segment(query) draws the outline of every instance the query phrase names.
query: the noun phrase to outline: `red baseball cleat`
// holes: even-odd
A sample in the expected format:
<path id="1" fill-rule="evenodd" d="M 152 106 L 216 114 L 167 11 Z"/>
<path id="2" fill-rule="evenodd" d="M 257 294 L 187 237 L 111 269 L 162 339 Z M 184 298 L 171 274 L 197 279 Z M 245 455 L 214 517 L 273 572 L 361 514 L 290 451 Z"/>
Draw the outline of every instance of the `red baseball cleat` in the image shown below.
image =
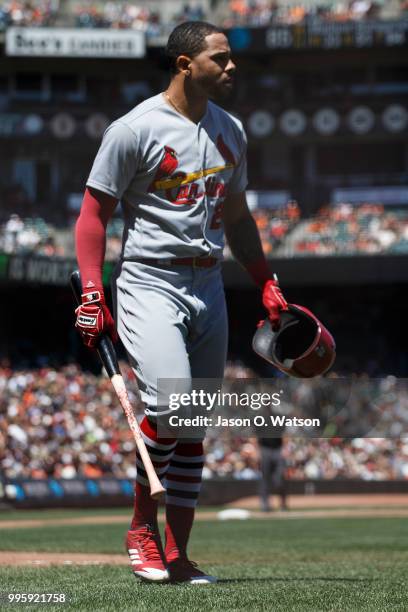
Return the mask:
<path id="1" fill-rule="evenodd" d="M 161 551 L 160 535 L 151 525 L 148 524 L 135 530 L 129 530 L 126 539 L 126 547 L 129 555 L 132 568 L 135 575 L 145 580 L 157 582 L 166 582 L 169 578 L 169 574 L 163 562 Z"/>
<path id="2" fill-rule="evenodd" d="M 217 578 L 213 576 L 206 574 L 200 570 L 198 568 L 196 563 L 185 558 L 182 557 L 168 563 L 168 568 L 171 582 L 187 582 L 191 584 L 212 584 L 217 582 Z"/>

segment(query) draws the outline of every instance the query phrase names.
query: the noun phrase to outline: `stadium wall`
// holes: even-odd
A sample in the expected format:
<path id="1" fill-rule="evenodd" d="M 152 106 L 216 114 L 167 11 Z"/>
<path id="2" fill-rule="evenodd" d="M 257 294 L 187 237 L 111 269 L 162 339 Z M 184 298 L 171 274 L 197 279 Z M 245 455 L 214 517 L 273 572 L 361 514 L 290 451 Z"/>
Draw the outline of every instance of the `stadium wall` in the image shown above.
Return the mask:
<path id="1" fill-rule="evenodd" d="M 285 280 L 285 286 L 316 286 L 367 285 L 383 285 L 408 282 L 408 254 L 396 255 L 368 255 L 295 257 L 289 258 L 275 257 L 271 259 L 274 269 L 279 276 Z M 68 286 L 69 273 L 77 267 L 75 259 L 31 255 L 9 255 L 0 253 L 0 284 L 23 286 L 29 284 L 51 286 Z M 226 260 L 223 265 L 224 282 L 227 288 L 251 288 L 253 284 L 248 275 L 235 260 Z M 104 281 L 107 286 L 114 266 L 114 262 L 105 262 Z"/>
<path id="2" fill-rule="evenodd" d="M 0 481 L 0 507 L 31 508 L 96 507 L 107 507 L 130 506 L 134 493 L 133 481 L 129 479 L 100 478 L 102 479 L 74 479 L 64 480 L 60 479 L 11 481 Z M 288 495 L 387 494 L 408 493 L 408 480 L 382 481 L 364 481 L 357 479 L 343 479 L 339 480 L 289 480 L 287 488 Z M 212 479 L 204 481 L 200 496 L 200 506 L 217 506 L 236 501 L 240 499 L 258 495 L 259 480 Z"/>

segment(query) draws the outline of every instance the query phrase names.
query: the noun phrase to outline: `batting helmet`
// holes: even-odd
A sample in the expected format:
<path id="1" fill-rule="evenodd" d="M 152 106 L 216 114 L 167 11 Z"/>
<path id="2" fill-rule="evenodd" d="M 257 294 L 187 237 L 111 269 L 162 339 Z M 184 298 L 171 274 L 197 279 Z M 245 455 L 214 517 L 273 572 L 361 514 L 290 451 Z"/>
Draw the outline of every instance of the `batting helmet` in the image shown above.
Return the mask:
<path id="1" fill-rule="evenodd" d="M 261 322 L 253 338 L 253 348 L 255 352 L 286 374 L 301 378 L 311 378 L 325 373 L 332 365 L 335 359 L 335 341 L 329 332 L 308 308 L 290 303 L 288 310 L 280 312 L 280 326 L 278 330 L 274 331 L 268 318 Z"/>

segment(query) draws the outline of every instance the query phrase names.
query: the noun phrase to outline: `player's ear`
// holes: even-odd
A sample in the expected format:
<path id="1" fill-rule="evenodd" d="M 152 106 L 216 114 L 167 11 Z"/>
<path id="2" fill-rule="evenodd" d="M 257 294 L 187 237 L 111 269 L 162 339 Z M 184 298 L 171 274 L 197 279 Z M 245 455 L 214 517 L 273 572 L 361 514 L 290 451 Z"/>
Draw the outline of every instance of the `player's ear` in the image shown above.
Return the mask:
<path id="1" fill-rule="evenodd" d="M 189 75 L 191 71 L 191 58 L 185 55 L 179 55 L 176 61 L 176 66 L 179 73 L 184 73 L 185 76 L 189 76 Z"/>

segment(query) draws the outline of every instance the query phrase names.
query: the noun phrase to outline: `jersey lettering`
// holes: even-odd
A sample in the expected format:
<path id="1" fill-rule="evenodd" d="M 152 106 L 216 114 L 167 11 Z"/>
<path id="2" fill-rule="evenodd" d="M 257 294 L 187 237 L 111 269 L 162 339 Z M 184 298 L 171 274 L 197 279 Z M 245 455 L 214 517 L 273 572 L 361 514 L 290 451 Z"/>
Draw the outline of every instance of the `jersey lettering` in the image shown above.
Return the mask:
<path id="1" fill-rule="evenodd" d="M 199 191 L 199 187 L 198 183 L 190 183 L 192 184 L 183 185 L 177 188 L 173 189 L 167 189 L 165 192 L 167 199 L 174 204 L 179 205 L 192 205 L 196 203 L 198 199 L 202 197 L 203 193 Z"/>
<path id="2" fill-rule="evenodd" d="M 215 207 L 210 225 L 210 229 L 215 230 L 220 229 L 222 224 L 222 215 L 223 203 L 225 202 L 219 202 Z"/>
<path id="3" fill-rule="evenodd" d="M 225 196 L 225 184 L 222 182 L 218 182 L 216 177 L 212 176 L 207 179 L 205 183 L 205 192 L 209 197 L 216 198 L 220 198 Z"/>

